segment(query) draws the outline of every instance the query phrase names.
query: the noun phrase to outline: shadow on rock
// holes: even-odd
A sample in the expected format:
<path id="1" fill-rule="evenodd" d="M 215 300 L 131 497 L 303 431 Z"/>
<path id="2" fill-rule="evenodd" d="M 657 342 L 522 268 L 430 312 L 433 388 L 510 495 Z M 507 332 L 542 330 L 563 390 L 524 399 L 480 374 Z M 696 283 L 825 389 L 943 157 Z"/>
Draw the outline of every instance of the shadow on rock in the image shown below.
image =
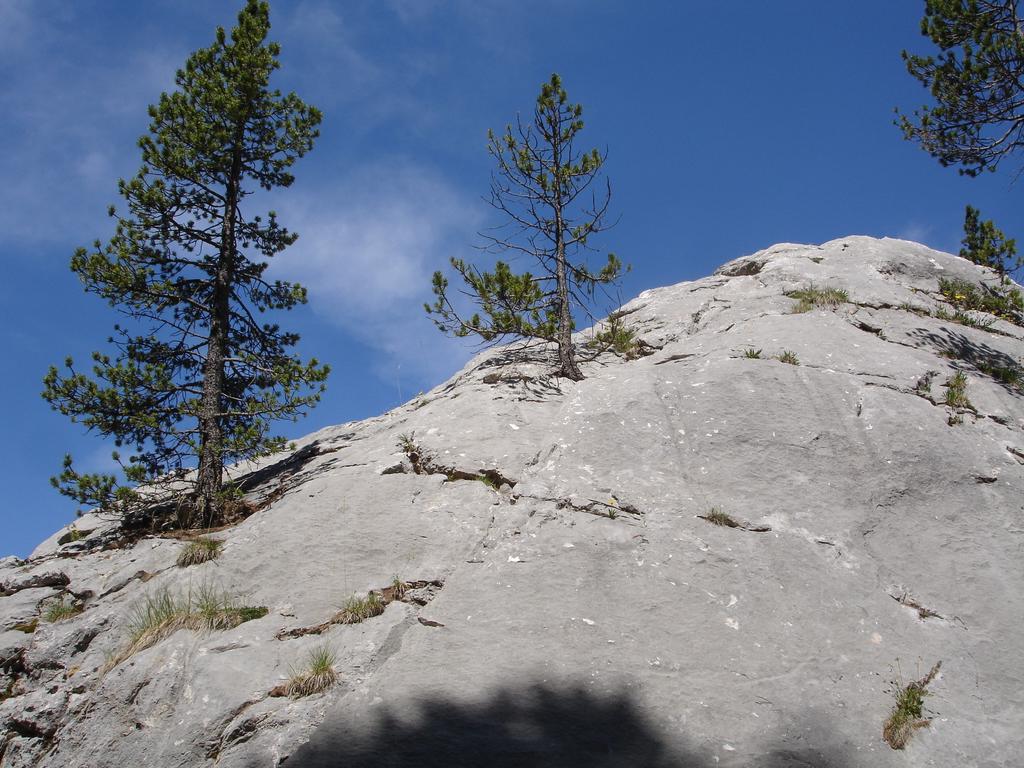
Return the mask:
<path id="1" fill-rule="evenodd" d="M 388 710 L 381 711 L 362 732 L 352 732 L 329 719 L 313 736 L 311 740 L 285 761 L 287 768 L 444 768 L 474 767 L 505 768 L 532 766 L 555 768 L 694 768 L 711 764 L 711 760 L 694 753 L 681 753 L 669 747 L 626 695 L 597 696 L 579 687 L 558 690 L 545 684 L 505 690 L 479 703 L 442 700 L 420 702 L 416 713 L 403 718 Z"/>
<path id="2" fill-rule="evenodd" d="M 909 336 L 924 345 L 932 348 L 939 354 L 951 359 L 966 362 L 979 372 L 989 376 L 1011 393 L 1022 394 L 1017 382 L 1021 372 L 1017 359 L 982 342 L 970 339 L 966 335 L 944 328 L 941 333 L 920 329 L 910 332 Z"/>
<path id="3" fill-rule="evenodd" d="M 313 735 L 310 741 L 285 760 L 285 768 L 701 768 L 719 763 L 707 750 L 688 745 L 678 734 L 670 739 L 645 717 L 628 694 L 597 695 L 579 686 L 557 689 L 547 683 L 503 690 L 483 702 L 432 700 L 419 702 L 414 711 L 399 714 L 386 708 L 349 728 L 330 717 Z M 829 749 L 817 749 L 804 743 L 766 749 L 762 757 L 749 764 L 761 768 L 849 768 L 853 765 Z"/>

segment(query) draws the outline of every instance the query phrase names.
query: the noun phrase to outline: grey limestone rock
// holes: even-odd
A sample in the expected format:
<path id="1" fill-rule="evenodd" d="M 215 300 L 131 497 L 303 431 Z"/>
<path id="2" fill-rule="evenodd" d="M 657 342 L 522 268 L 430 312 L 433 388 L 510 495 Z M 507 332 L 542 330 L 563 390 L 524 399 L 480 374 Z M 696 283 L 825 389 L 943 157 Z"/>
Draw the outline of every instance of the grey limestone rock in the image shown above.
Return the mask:
<path id="1" fill-rule="evenodd" d="M 729 263 L 708 278 L 644 292 L 621 310 L 649 354 L 630 361 L 608 350 L 586 365 L 581 383 L 551 377 L 552 350 L 511 345 L 480 354 L 446 383 L 385 415 L 320 431 L 299 442 L 295 452 L 235 470 L 250 474 L 259 511 L 216 537 L 225 542 L 219 559 L 189 568 L 175 567 L 180 540 L 144 536 L 119 548 L 69 552 L 57 534 L 25 564 L 1 562 L 0 627 L 39 611 L 36 590 L 80 599 L 84 612 L 30 633 L 4 631 L 5 679 L 16 681 L 2 706 L 0 766 L 353 766 L 837 766 L 1018 766 L 1024 747 L 1024 671 L 1020 631 L 1024 605 L 1024 396 L 1014 375 L 1024 354 L 1024 327 L 976 312 L 973 325 L 957 324 L 937 287 L 940 277 L 994 284 L 993 272 L 907 241 L 848 236 L 819 246 L 782 244 Z M 268 614 L 218 632 L 182 628 L 119 662 L 133 610 L 148 596 L 199 589 L 211 585 Z M 900 752 L 881 738 L 897 686 L 922 678 L 938 660 L 943 666 L 928 685 L 923 722 Z M 276 695 L 314 649 L 332 649 L 337 679 L 325 692 L 299 698 Z M 795 314 L 792 293 L 812 286 L 846 291 L 838 305 Z M 377 615 L 355 622 L 341 608 L 374 589 L 381 598 Z M 969 402 L 947 406 L 948 381 L 961 371 Z"/>

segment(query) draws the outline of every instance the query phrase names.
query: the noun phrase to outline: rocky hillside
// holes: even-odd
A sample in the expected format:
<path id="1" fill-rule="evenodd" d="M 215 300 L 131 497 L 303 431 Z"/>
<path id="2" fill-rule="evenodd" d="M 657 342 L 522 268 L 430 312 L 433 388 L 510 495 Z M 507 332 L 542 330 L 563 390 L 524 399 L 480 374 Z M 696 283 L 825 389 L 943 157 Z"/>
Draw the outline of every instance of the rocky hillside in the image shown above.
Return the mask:
<path id="1" fill-rule="evenodd" d="M 545 350 L 506 347 L 481 354 L 446 384 L 381 417 L 322 430 L 256 469 L 237 470 L 252 514 L 203 544 L 170 533 L 139 535 L 89 515 L 41 545 L 29 560 L 0 562 L 0 767 L 19 766 L 457 766 L 1012 766 L 1023 754 L 1024 468 L 1023 330 L 979 285 L 996 283 L 991 271 L 906 241 L 848 237 L 819 246 L 781 244 L 727 264 L 709 278 L 645 292 L 621 312 L 637 337 L 585 364 L 582 383 L 551 378 Z"/>

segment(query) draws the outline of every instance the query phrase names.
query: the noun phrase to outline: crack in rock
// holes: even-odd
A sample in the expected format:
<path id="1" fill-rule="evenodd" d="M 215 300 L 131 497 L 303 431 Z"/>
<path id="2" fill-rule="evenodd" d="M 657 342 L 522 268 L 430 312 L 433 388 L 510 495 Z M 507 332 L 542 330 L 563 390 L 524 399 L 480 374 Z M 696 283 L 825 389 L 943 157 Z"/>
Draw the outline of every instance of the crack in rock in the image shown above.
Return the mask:
<path id="1" fill-rule="evenodd" d="M 714 525 L 758 533 L 770 532 L 773 529 L 767 525 L 755 525 L 745 521 L 738 520 L 728 515 L 711 517 L 711 515 L 697 515 L 697 517 L 706 521 Z"/>
<path id="2" fill-rule="evenodd" d="M 323 623 L 311 626 L 280 630 L 276 635 L 276 639 L 281 640 L 313 634 L 321 634 L 334 625 L 355 624 L 382 614 L 387 605 L 397 601 L 424 607 L 444 586 L 443 580 L 418 580 L 420 581 L 398 582 L 381 589 L 371 590 L 365 599 L 355 599 L 356 606 L 347 606 Z"/>
<path id="3" fill-rule="evenodd" d="M 413 473 L 419 475 L 444 475 L 448 481 L 467 480 L 481 482 L 497 490 L 504 485 L 513 487 L 518 483 L 515 479 L 504 476 L 498 469 L 482 468 L 476 471 L 467 471 L 453 466 L 438 463 L 432 455 L 414 442 L 414 435 L 402 435 L 400 446 L 407 457 Z M 406 473 L 407 469 L 403 462 L 380 471 L 382 475 Z"/>
<path id="4" fill-rule="evenodd" d="M 64 572 L 44 572 L 10 579 L 0 584 L 0 597 L 7 597 L 26 589 L 47 587 L 64 588 L 70 583 L 70 578 Z"/>
<path id="5" fill-rule="evenodd" d="M 559 509 L 566 509 L 611 519 L 619 518 L 619 513 L 624 513 L 636 519 L 643 519 L 644 513 L 632 504 L 621 501 L 612 495 L 612 503 L 586 498 L 587 503 L 583 504 L 573 501 L 571 497 L 543 497 L 523 494 L 513 497 L 517 500 L 523 498 L 552 503 Z"/>
<path id="6" fill-rule="evenodd" d="M 886 591 L 888 595 L 902 605 L 912 609 L 916 611 L 920 619 L 937 618 L 945 621 L 945 617 L 933 610 L 924 606 L 915 598 L 911 594 L 907 589 L 899 585 L 894 585 L 889 587 Z"/>
<path id="7" fill-rule="evenodd" d="M 238 717 L 249 708 L 263 700 L 261 698 L 251 699 L 244 702 L 220 719 L 224 725 L 219 730 L 222 735 L 208 741 L 209 746 L 206 752 L 207 759 L 217 760 L 223 750 L 235 744 L 249 740 L 256 732 L 266 719 L 273 717 L 273 713 L 265 713 L 252 718 L 248 718 L 229 732 L 224 733 Z"/>

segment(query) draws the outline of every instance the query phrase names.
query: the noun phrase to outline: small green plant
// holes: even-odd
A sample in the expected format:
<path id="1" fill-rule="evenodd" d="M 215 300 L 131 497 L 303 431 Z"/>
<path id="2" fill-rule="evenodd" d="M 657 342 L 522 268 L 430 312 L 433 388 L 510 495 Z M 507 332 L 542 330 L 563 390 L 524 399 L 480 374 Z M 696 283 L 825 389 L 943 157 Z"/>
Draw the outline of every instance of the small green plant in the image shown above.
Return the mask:
<path id="1" fill-rule="evenodd" d="M 762 355 L 762 349 L 755 349 L 751 347 L 744 350 L 743 357 L 749 359 L 761 359 Z"/>
<path id="2" fill-rule="evenodd" d="M 734 528 L 741 527 L 741 524 L 730 515 L 718 507 L 712 507 L 708 514 L 700 517 L 708 522 L 715 525 Z"/>
<path id="3" fill-rule="evenodd" d="M 930 718 L 924 718 L 924 697 L 928 694 L 927 687 L 932 681 L 941 667 L 941 661 L 936 663 L 925 677 L 905 685 L 894 682 L 895 703 L 892 712 L 883 727 L 883 737 L 891 748 L 899 750 L 904 749 L 914 730 L 930 725 Z"/>
<path id="4" fill-rule="evenodd" d="M 956 409 L 969 409 L 973 408 L 966 394 L 967 378 L 963 371 L 957 371 L 954 375 L 949 378 L 946 383 L 947 391 L 945 403 L 949 406 Z"/>
<path id="5" fill-rule="evenodd" d="M 477 477 L 478 480 L 485 485 L 493 490 L 499 490 L 499 485 L 498 481 L 491 476 L 486 474 L 479 474 Z"/>
<path id="6" fill-rule="evenodd" d="M 73 617 L 81 613 L 84 609 L 81 605 L 63 595 L 56 600 L 50 602 L 45 608 L 42 615 L 43 619 L 49 623 L 53 623 L 65 620 Z"/>
<path id="7" fill-rule="evenodd" d="M 222 541 L 206 537 L 198 537 L 188 543 L 179 554 L 176 561 L 177 566 L 186 567 L 214 560 L 220 555 L 223 545 Z"/>
<path id="8" fill-rule="evenodd" d="M 269 609 L 265 606 L 243 606 L 236 609 L 237 618 L 240 619 L 239 624 L 265 617 L 269 613 Z"/>
<path id="9" fill-rule="evenodd" d="M 780 362 L 792 365 L 799 365 L 799 360 L 797 356 L 793 351 L 785 350 L 775 358 Z"/>
<path id="10" fill-rule="evenodd" d="M 414 433 L 404 433 L 399 435 L 398 448 L 408 455 L 413 453 L 417 453 L 419 449 L 415 441 Z"/>
<path id="11" fill-rule="evenodd" d="M 371 591 L 364 597 L 352 596 L 346 601 L 338 615 L 336 623 L 343 624 L 354 624 L 379 615 L 383 613 L 387 604 L 379 592 Z"/>
<path id="12" fill-rule="evenodd" d="M 264 617 L 268 612 L 268 608 L 260 606 L 243 606 L 227 593 L 210 585 L 203 585 L 182 595 L 175 595 L 166 587 L 149 594 L 133 608 L 129 621 L 129 642 L 109 659 L 105 668 L 109 670 L 129 657 L 158 643 L 180 629 L 187 629 L 200 632 L 231 629 L 245 622 Z"/>
<path id="13" fill-rule="evenodd" d="M 815 308 L 819 308 L 832 310 L 837 308 L 842 304 L 848 302 L 848 295 L 845 290 L 828 286 L 819 288 L 812 284 L 806 288 L 787 292 L 785 296 L 799 300 L 792 310 L 793 314 L 808 312 Z"/>
<path id="14" fill-rule="evenodd" d="M 950 408 L 948 424 L 952 426 L 962 423 L 963 419 L 960 411 L 966 409 L 974 410 L 972 405 L 966 394 L 967 378 L 962 371 L 958 371 L 946 381 L 947 392 L 945 404 Z"/>
<path id="15" fill-rule="evenodd" d="M 335 651 L 325 643 L 313 648 L 307 656 L 306 663 L 302 669 L 292 671 L 291 677 L 285 685 L 285 695 L 295 698 L 309 696 L 323 691 L 335 684 L 337 677 L 335 666 L 337 660 Z"/>
<path id="16" fill-rule="evenodd" d="M 605 327 L 597 333 L 588 346 L 597 349 L 611 349 L 617 354 L 628 360 L 636 359 L 642 356 L 642 344 L 636 337 L 636 331 L 625 324 L 620 313 L 612 312 L 609 316 Z"/>

